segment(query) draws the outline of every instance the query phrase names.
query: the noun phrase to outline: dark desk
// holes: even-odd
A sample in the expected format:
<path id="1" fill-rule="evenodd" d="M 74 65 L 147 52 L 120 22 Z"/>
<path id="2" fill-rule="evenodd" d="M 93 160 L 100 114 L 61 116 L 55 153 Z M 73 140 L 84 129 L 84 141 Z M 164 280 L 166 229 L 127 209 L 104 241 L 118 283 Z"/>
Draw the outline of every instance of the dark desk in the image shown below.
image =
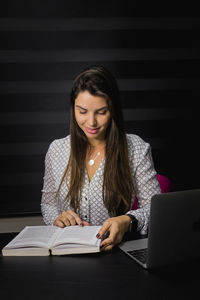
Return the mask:
<path id="1" fill-rule="evenodd" d="M 111 253 L 101 253 L 71 256 L 33 257 L 0 257 L 0 299 L 7 299 L 45 299 L 78 299 L 82 300 L 115 299 L 146 299 L 159 300 L 174 299 L 194 299 L 198 298 L 200 290 L 200 277 L 199 272 L 200 262 L 167 267 L 153 272 L 148 272 L 143 269 L 123 253 L 118 248 Z M 13 238 L 16 234 L 0 234 L 0 246 L 1 248 Z"/>

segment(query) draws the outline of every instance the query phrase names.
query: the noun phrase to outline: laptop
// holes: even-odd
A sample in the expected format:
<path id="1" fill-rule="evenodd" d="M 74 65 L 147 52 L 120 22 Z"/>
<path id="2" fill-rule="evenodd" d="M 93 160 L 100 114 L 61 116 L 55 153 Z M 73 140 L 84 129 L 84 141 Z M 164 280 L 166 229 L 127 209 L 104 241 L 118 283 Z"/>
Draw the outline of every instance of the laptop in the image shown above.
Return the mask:
<path id="1" fill-rule="evenodd" d="M 119 248 L 143 267 L 146 269 L 153 269 L 174 263 L 177 263 L 191 259 L 200 258 L 200 189 L 180 191 L 154 195 L 152 198 L 148 234 L 148 238 L 126 241 L 120 244 Z"/>

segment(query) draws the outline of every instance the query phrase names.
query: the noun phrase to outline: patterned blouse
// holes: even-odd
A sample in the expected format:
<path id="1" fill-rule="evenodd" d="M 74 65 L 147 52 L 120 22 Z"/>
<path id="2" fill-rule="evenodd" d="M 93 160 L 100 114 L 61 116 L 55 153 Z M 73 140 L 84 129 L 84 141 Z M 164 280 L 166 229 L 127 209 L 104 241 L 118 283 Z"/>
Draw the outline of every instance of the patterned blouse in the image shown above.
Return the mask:
<path id="1" fill-rule="evenodd" d="M 161 193 L 160 187 L 156 175 L 152 159 L 150 145 L 142 140 L 139 136 L 131 134 L 126 134 L 127 138 L 129 158 L 131 168 L 138 202 L 138 210 L 131 210 L 134 200 L 134 195 L 133 195 L 130 209 L 127 213 L 135 216 L 138 221 L 138 231 L 142 234 L 146 234 L 148 226 L 150 211 L 150 205 L 151 197 L 155 194 Z M 52 225 L 55 219 L 64 211 L 71 209 L 70 204 L 70 199 L 66 197 L 68 189 L 69 179 L 65 180 L 58 195 L 56 196 L 61 180 L 69 160 L 70 150 L 70 135 L 62 139 L 58 139 L 52 142 L 47 152 L 45 160 L 45 168 L 44 183 L 42 193 L 41 208 L 44 220 L 47 225 Z M 90 182 L 88 176 L 86 168 L 85 171 L 85 176 L 83 184 L 83 188 L 80 201 L 80 211 L 79 215 L 81 219 L 86 221 L 93 225 L 102 225 L 109 216 L 108 212 L 104 205 L 102 196 L 103 184 L 103 175 L 105 160 L 103 158 L 96 172 Z"/>

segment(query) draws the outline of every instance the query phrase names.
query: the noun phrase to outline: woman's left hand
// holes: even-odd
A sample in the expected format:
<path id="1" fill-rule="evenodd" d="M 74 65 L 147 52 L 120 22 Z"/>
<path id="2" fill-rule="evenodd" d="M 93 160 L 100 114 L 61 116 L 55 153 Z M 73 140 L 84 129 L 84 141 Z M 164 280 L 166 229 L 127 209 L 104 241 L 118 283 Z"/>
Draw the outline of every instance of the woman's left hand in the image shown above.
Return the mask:
<path id="1" fill-rule="evenodd" d="M 124 235 L 128 230 L 129 229 L 130 221 L 131 221 L 129 216 L 123 215 L 120 216 L 111 218 L 110 218 L 105 221 L 99 232 L 100 233 L 96 236 L 100 239 L 102 239 L 105 234 L 109 232 L 109 236 L 101 241 L 101 249 L 104 251 L 108 251 L 112 249 L 113 247 L 121 242 Z"/>

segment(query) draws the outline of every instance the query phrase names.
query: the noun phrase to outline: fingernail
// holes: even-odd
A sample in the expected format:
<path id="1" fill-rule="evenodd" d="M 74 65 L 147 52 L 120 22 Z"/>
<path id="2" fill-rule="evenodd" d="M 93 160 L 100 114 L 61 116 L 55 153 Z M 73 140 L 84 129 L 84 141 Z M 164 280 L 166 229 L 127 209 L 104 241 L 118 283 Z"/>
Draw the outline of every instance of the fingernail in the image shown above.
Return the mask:
<path id="1" fill-rule="evenodd" d="M 80 226 L 83 227 L 84 225 L 83 221 L 82 223 L 81 221 Z"/>
<path id="2" fill-rule="evenodd" d="M 100 234 L 99 233 L 95 236 L 98 238 L 100 238 Z"/>

